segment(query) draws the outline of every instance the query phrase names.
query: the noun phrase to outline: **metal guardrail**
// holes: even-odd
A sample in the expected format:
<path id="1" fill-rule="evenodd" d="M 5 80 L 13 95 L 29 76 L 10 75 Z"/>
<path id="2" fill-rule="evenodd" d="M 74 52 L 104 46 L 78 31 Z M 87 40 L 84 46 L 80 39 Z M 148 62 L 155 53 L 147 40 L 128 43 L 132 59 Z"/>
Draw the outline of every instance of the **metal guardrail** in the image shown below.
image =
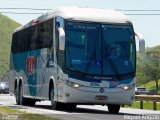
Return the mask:
<path id="1" fill-rule="evenodd" d="M 157 102 L 160 102 L 160 95 L 135 95 L 135 101 L 140 101 L 140 109 L 143 109 L 143 101 L 146 101 L 153 102 L 153 110 L 157 110 Z"/>

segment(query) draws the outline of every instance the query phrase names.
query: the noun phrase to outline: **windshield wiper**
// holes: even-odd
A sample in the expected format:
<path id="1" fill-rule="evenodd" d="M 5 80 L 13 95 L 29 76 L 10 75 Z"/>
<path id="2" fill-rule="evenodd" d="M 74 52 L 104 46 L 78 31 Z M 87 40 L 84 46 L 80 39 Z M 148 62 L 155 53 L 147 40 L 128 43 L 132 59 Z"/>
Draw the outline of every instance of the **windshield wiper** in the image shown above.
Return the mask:
<path id="1" fill-rule="evenodd" d="M 89 69 L 91 65 L 94 60 L 96 52 L 96 48 L 94 43 L 94 48 L 91 54 L 91 55 L 87 61 L 88 61 L 86 67 L 85 71 L 84 69 L 85 73 L 84 78 L 86 78 L 86 76 L 88 73 Z"/>
<path id="2" fill-rule="evenodd" d="M 110 57 L 108 57 L 105 59 L 106 61 L 110 66 L 112 70 L 115 74 L 115 77 L 118 79 L 120 79 L 119 72 L 116 66 Z"/>

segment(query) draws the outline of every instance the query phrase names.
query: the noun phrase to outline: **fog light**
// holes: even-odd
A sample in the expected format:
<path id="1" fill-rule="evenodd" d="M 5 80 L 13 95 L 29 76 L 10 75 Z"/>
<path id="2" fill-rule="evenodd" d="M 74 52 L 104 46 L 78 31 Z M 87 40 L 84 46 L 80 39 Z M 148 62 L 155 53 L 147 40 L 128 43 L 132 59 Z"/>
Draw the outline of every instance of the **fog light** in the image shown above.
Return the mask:
<path id="1" fill-rule="evenodd" d="M 68 97 L 71 95 L 69 93 L 65 93 L 65 96 Z"/>

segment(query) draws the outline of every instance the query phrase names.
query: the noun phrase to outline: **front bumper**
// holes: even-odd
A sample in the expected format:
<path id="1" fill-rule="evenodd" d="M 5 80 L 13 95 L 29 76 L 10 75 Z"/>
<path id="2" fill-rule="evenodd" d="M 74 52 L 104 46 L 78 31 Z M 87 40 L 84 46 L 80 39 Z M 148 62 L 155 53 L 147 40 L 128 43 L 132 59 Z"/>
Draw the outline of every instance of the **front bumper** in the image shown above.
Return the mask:
<path id="1" fill-rule="evenodd" d="M 78 88 L 74 88 L 69 86 L 65 84 L 64 87 L 63 97 L 60 102 L 69 103 L 86 104 L 110 104 L 127 105 L 132 105 L 134 100 L 134 88 L 129 90 L 124 90 L 120 88 L 102 88 L 104 89 L 103 93 L 101 92 L 100 91 L 101 88 L 82 87 Z M 105 96 L 106 99 L 101 100 L 97 100 L 96 97 L 98 96 Z"/>

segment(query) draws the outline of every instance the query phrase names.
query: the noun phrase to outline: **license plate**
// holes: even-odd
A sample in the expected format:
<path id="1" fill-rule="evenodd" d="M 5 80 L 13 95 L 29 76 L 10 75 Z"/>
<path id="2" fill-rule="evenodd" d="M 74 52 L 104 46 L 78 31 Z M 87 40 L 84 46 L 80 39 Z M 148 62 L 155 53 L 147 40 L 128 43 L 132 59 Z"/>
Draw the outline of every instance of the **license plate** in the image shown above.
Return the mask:
<path id="1" fill-rule="evenodd" d="M 95 100 L 107 100 L 108 97 L 106 96 L 97 96 L 96 95 Z"/>

